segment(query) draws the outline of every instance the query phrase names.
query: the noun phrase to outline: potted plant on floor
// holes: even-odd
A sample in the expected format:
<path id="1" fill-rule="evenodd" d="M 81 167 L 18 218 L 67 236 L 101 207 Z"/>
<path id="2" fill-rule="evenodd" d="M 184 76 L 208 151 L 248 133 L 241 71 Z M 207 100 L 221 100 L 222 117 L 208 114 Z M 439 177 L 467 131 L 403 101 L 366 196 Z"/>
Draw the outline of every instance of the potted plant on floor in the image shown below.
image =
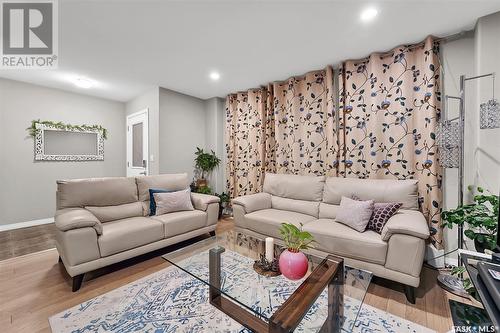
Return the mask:
<path id="1" fill-rule="evenodd" d="M 230 200 L 230 198 L 228 194 L 224 192 L 220 194 L 216 194 L 216 196 L 218 196 L 220 200 L 219 209 L 219 214 L 218 218 L 220 219 L 222 217 L 224 209 L 225 209 Z"/>
<path id="2" fill-rule="evenodd" d="M 197 182 L 197 187 L 206 187 L 208 183 L 206 177 L 217 167 L 218 167 L 221 161 L 215 154 L 213 150 L 209 153 L 198 147 L 195 153 L 195 167 L 201 171 L 201 175 Z"/>
<path id="3" fill-rule="evenodd" d="M 494 195 L 480 187 L 477 187 L 477 192 L 473 198 L 474 202 L 454 209 L 442 212 L 441 216 L 444 222 L 443 225 L 451 228 L 455 225 L 462 225 L 466 228 L 464 232 L 465 236 L 474 241 L 475 247 L 478 252 L 484 253 L 485 249 L 493 250 L 496 245 L 496 239 L 499 204 L 499 197 Z M 474 187 L 469 185 L 468 190 L 474 193 Z"/>
<path id="4" fill-rule="evenodd" d="M 195 191 L 194 192 L 202 194 L 206 194 L 210 195 L 212 194 L 212 190 L 209 186 L 203 185 L 205 186 L 197 186 Z"/>
<path id="5" fill-rule="evenodd" d="M 308 269 L 308 259 L 302 251 L 313 247 L 312 244 L 314 240 L 313 236 L 308 232 L 302 230 L 303 226 L 301 222 L 300 228 L 292 224 L 286 223 L 281 224 L 280 232 L 286 247 L 285 251 L 282 252 L 279 259 L 279 266 L 280 270 L 284 276 L 292 280 L 297 280 L 304 277 Z"/>

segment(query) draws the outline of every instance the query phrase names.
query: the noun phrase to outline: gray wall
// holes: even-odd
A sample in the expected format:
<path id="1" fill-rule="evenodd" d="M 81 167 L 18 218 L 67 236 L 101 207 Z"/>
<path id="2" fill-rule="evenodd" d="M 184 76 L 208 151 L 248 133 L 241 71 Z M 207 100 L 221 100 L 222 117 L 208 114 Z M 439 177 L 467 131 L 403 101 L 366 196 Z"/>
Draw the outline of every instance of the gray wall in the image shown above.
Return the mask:
<path id="1" fill-rule="evenodd" d="M 209 180 L 212 187 L 215 192 L 220 193 L 225 191 L 225 175 L 226 159 L 224 139 L 225 127 L 225 103 L 224 99 L 215 97 L 205 101 L 206 127 L 205 147 L 214 151 L 221 160 L 221 163 L 218 169 L 213 172 Z"/>
<path id="2" fill-rule="evenodd" d="M 469 185 L 481 186 L 488 189 L 494 193 L 498 193 L 500 186 L 500 129 L 479 129 L 479 105 L 492 98 L 492 89 L 491 78 L 466 82 L 466 95 L 465 156 L 464 183 L 465 187 Z M 463 74 L 469 77 L 495 72 L 500 75 L 500 12 L 480 18 L 477 22 L 474 33 L 469 37 L 444 44 L 442 48 L 443 52 L 444 78 L 445 94 L 459 96 L 459 76 Z M 446 169 L 444 183 L 444 205 L 446 209 L 456 208 L 458 201 L 458 186 L 457 169 Z M 445 229 L 445 252 L 455 249 L 457 245 L 457 231 L 455 227 L 453 230 Z M 450 101 L 448 112 L 449 117 L 458 116 L 458 104 Z M 447 256 L 446 261 L 452 264 L 457 264 L 456 253 Z M 469 249 L 474 249 L 473 242 L 465 237 L 466 244 Z M 466 203 L 472 200 L 471 195 L 466 191 L 464 198 Z M 500 85 L 496 84 L 495 96 L 500 96 Z"/>
<path id="3" fill-rule="evenodd" d="M 444 94 L 454 96 L 459 96 L 459 81 L 461 75 L 474 76 L 474 36 L 472 33 L 470 36 L 445 43 L 441 46 L 442 52 L 442 62 L 444 78 L 443 86 Z M 474 152 L 476 131 L 474 121 L 474 90 L 469 88 L 466 103 L 467 118 L 466 131 L 466 140 L 469 144 L 465 146 L 466 165 L 465 166 L 465 184 L 474 184 Z M 458 201 L 458 169 L 444 169 L 443 190 L 444 209 L 449 209 L 456 208 Z M 444 231 L 445 253 L 457 248 L 457 228 L 450 229 L 446 228 Z M 443 108 L 445 114 L 448 119 L 457 117 L 459 113 L 459 102 L 454 100 L 449 100 L 448 109 Z M 456 264 L 457 255 L 454 253 L 447 256 L 447 261 L 452 264 Z"/>
<path id="4" fill-rule="evenodd" d="M 160 87 L 159 92 L 160 109 L 159 116 L 159 121 L 160 173 L 170 173 L 187 172 L 190 178 L 193 178 L 194 162 L 194 155 L 196 147 L 205 148 L 206 119 L 205 108 L 205 104 L 203 100 L 166 89 Z"/>
<path id="5" fill-rule="evenodd" d="M 496 73 L 495 91 L 494 94 L 496 99 L 500 101 L 500 12 L 479 18 L 476 28 L 475 45 L 476 75 L 491 73 Z M 485 129 L 477 131 L 477 148 L 474 155 L 477 165 L 476 184 L 487 188 L 494 193 L 498 194 L 500 189 L 500 129 Z M 492 98 L 492 78 L 480 79 L 476 84 L 476 93 L 478 97 L 474 110 L 479 115 L 479 105 L 486 102 Z M 478 120 L 475 127 L 479 129 L 479 122 Z"/>
<path id="6" fill-rule="evenodd" d="M 129 115 L 143 110 L 148 108 L 149 136 L 149 156 L 148 160 L 149 164 L 149 174 L 152 175 L 159 174 L 160 170 L 159 165 L 160 158 L 159 145 L 159 88 L 155 87 L 126 103 L 126 114 Z"/>
<path id="7" fill-rule="evenodd" d="M 113 176 L 125 176 L 125 107 L 123 103 L 116 102 L 10 80 L 0 79 L 0 163 L 1 167 L 0 210 L 0 224 L 8 224 L 52 217 L 55 209 L 55 201 L 56 179 L 62 179 Z M 33 141 L 26 130 L 33 119 L 60 121 L 72 124 L 98 124 L 108 129 L 109 136 L 105 143 L 105 160 L 93 162 L 34 162 Z"/>

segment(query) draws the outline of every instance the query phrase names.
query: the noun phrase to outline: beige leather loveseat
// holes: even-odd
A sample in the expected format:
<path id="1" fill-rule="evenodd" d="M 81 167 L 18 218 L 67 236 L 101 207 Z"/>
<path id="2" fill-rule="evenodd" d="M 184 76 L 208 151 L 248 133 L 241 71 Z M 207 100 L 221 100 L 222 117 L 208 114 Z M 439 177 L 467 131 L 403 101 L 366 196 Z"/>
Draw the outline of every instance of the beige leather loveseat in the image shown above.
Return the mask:
<path id="1" fill-rule="evenodd" d="M 371 271 L 374 275 L 403 283 L 408 300 L 414 302 L 414 287 L 418 287 L 425 250 L 425 241 L 429 236 L 429 230 L 424 216 L 418 209 L 417 180 L 374 180 L 347 178 L 285 175 L 271 174 L 267 173 L 265 177 L 262 193 L 235 198 L 232 202 L 236 229 L 241 232 L 260 235 L 266 235 L 279 238 L 279 226 L 284 222 L 296 224 L 303 223 L 303 229 L 311 233 L 317 242 L 316 248 L 345 258 L 346 263 L 350 266 Z M 342 196 L 350 197 L 354 195 L 363 200 L 374 200 L 374 202 L 396 202 L 404 204 L 398 213 L 390 218 L 380 234 L 374 231 L 367 230 L 362 233 L 335 221 L 336 215 Z"/>
<path id="2" fill-rule="evenodd" d="M 166 174 L 157 176 L 102 178 L 57 181 L 57 211 L 55 217 L 56 233 L 56 246 L 62 261 L 69 275 L 73 277 L 73 291 L 80 289 L 84 273 L 158 249 L 206 233 L 214 233 L 218 216 L 219 197 L 192 193 L 191 198 L 195 210 L 174 212 L 158 216 L 149 216 L 149 189 L 163 189 L 171 191 L 186 189 L 189 185 L 188 174 Z"/>

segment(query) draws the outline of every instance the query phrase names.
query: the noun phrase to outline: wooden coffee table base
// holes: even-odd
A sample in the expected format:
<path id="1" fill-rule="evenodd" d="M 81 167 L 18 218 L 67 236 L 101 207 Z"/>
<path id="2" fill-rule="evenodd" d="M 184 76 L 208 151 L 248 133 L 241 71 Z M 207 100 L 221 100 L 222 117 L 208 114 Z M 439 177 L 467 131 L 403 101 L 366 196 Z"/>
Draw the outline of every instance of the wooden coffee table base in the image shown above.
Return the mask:
<path id="1" fill-rule="evenodd" d="M 228 299 L 220 292 L 221 284 L 221 254 L 226 250 L 220 246 L 209 251 L 209 281 L 210 285 L 209 292 L 210 303 L 229 316 L 244 326 L 257 333 L 280 333 L 291 332 L 297 327 L 324 289 L 328 286 L 328 316 L 320 332 L 325 333 L 336 333 L 341 331 L 343 315 L 343 290 L 344 278 L 343 259 L 329 255 L 319 264 L 295 291 L 270 318 L 269 322 L 265 321 L 249 311 Z"/>

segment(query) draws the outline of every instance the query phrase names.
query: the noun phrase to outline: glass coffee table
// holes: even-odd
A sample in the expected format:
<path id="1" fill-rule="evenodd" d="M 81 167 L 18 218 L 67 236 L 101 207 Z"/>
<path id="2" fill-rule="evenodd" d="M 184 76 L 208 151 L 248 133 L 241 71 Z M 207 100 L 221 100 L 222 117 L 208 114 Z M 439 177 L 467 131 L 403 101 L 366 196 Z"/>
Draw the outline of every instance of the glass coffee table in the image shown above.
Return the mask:
<path id="1" fill-rule="evenodd" d="M 228 231 L 167 254 L 162 258 L 209 286 L 209 298 L 211 304 L 250 330 L 256 332 L 352 332 L 355 323 L 372 277 L 372 273 L 346 266 L 342 259 L 316 250 L 305 251 L 309 264 L 309 270 L 305 277 L 296 281 L 289 280 L 282 275 L 271 277 L 261 275 L 253 269 L 253 264 L 265 250 L 265 240 L 233 231 Z M 283 249 L 281 240 L 275 240 L 275 256 L 277 259 Z"/>

